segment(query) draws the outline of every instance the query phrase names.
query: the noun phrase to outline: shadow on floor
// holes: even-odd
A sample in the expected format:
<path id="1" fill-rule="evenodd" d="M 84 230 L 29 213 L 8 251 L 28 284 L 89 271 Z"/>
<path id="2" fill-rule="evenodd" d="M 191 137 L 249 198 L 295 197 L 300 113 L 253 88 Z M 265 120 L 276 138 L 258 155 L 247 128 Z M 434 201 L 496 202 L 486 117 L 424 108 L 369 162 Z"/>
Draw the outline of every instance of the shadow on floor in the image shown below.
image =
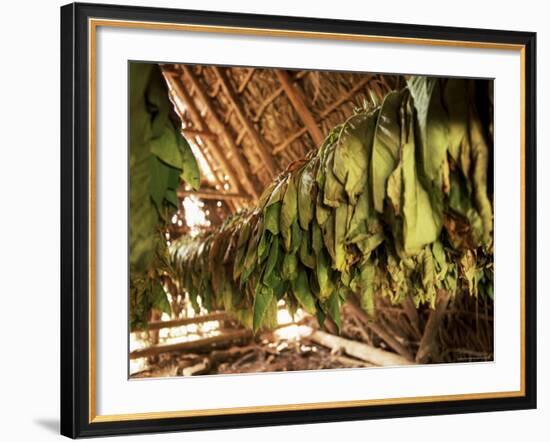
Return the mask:
<path id="1" fill-rule="evenodd" d="M 59 434 L 60 428 L 59 419 L 51 418 L 39 418 L 34 421 L 37 425 L 49 431 L 54 433 Z"/>

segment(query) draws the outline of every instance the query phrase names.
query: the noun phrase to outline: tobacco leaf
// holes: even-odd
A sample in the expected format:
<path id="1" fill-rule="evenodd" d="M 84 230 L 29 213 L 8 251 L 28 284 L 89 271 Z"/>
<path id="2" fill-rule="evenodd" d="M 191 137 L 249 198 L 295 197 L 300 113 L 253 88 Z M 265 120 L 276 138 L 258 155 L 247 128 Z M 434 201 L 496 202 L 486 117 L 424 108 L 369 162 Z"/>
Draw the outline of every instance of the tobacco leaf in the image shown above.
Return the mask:
<path id="1" fill-rule="evenodd" d="M 299 269 L 297 278 L 292 282 L 293 293 L 302 308 L 307 312 L 315 316 L 316 310 L 315 301 L 310 288 L 307 275 L 305 269 Z"/>
<path id="2" fill-rule="evenodd" d="M 407 112 L 409 116 L 409 123 L 404 134 L 402 149 L 402 175 L 404 191 L 404 202 L 403 207 L 404 225 L 403 229 L 404 239 L 404 249 L 407 254 L 415 254 L 420 252 L 424 245 L 428 244 L 436 240 L 441 229 L 442 221 L 441 217 L 434 209 L 432 205 L 432 200 L 428 191 L 420 180 L 417 165 L 416 149 L 414 133 L 414 121 L 412 117 L 410 102 L 407 106 Z"/>
<path id="3" fill-rule="evenodd" d="M 314 165 L 311 161 L 307 166 L 305 166 L 300 176 L 298 183 L 298 217 L 301 228 L 307 231 L 310 223 L 313 218 L 314 210 L 314 193 L 315 179 L 313 171 Z"/>
<path id="4" fill-rule="evenodd" d="M 280 230 L 283 240 L 283 244 L 286 251 L 289 251 L 291 247 L 292 235 L 292 225 L 296 219 L 297 215 L 297 193 L 295 184 L 293 179 L 288 179 L 288 183 L 282 203 L 280 214 Z"/>
<path id="5" fill-rule="evenodd" d="M 255 295 L 254 299 L 253 310 L 253 332 L 256 333 L 261 327 L 266 315 L 266 313 L 274 297 L 273 289 L 262 284 L 258 284 Z"/>
<path id="6" fill-rule="evenodd" d="M 394 170 L 398 163 L 401 138 L 401 132 L 399 112 L 401 106 L 402 94 L 398 92 L 390 92 L 384 99 L 378 116 L 372 149 L 371 171 L 372 177 L 372 190 L 374 207 L 378 212 L 382 213 L 386 194 L 386 183 L 390 175 Z"/>

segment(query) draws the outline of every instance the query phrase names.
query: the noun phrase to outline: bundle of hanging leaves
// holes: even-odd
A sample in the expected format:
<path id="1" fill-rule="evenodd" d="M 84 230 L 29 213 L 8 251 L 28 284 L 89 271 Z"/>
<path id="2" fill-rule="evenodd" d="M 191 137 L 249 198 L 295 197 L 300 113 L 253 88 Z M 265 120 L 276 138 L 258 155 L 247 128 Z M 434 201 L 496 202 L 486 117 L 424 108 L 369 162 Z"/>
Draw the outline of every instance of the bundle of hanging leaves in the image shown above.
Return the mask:
<path id="1" fill-rule="evenodd" d="M 164 291 L 159 282 L 159 277 L 167 263 L 163 259 L 166 245 L 162 233 L 163 228 L 176 210 L 178 203 L 176 192 L 181 179 L 197 190 L 200 184 L 199 170 L 190 146 L 180 133 L 181 125 L 170 101 L 167 86 L 158 65 L 147 63 L 130 63 L 130 143 L 129 147 L 130 167 L 130 255 L 130 277 L 131 329 L 143 327 L 147 324 L 148 315 L 152 308 L 168 312 L 170 308 Z"/>
<path id="2" fill-rule="evenodd" d="M 492 297 L 493 266 L 492 247 L 493 215 L 488 175 L 492 149 L 492 109 L 490 83 L 478 81 L 411 77 L 403 90 L 389 93 L 379 107 L 358 112 L 331 132 L 321 147 L 301 162 L 293 164 L 264 191 L 256 207 L 231 216 L 216 230 L 195 238 L 183 237 L 170 247 L 175 279 L 197 309 L 201 303 L 207 310 L 222 309 L 232 312 L 246 325 L 255 330 L 276 325 L 277 301 L 283 298 L 291 311 L 299 307 L 316 316 L 321 324 L 328 315 L 340 328 L 340 307 L 350 293 L 358 296 L 364 309 L 372 315 L 376 296 L 384 296 L 397 304 L 410 295 L 417 305 L 428 302 L 433 308 L 438 288 L 455 293 L 460 290 Z"/>

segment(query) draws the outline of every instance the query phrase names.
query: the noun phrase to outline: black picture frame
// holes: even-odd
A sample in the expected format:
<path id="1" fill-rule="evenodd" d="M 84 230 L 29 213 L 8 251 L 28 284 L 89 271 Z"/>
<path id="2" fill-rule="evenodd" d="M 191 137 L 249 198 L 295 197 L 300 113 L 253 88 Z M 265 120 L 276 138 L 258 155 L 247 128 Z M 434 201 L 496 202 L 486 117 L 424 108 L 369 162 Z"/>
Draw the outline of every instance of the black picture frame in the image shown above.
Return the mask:
<path id="1" fill-rule="evenodd" d="M 155 8 L 88 4 L 69 4 L 61 8 L 61 433 L 71 438 L 125 434 L 292 424 L 492 411 L 536 408 L 536 96 L 536 33 L 526 32 L 367 22 Z M 89 356 L 90 312 L 89 307 L 89 266 L 90 246 L 88 232 L 90 221 L 89 205 L 90 191 L 88 178 L 90 162 L 88 149 L 89 129 L 89 81 L 88 74 L 89 52 L 89 34 L 88 19 L 92 18 L 248 28 L 381 36 L 463 42 L 521 45 L 524 52 L 524 251 L 523 261 L 524 269 L 524 395 L 518 396 L 430 402 L 265 412 L 192 417 L 175 417 L 97 422 L 90 419 Z"/>

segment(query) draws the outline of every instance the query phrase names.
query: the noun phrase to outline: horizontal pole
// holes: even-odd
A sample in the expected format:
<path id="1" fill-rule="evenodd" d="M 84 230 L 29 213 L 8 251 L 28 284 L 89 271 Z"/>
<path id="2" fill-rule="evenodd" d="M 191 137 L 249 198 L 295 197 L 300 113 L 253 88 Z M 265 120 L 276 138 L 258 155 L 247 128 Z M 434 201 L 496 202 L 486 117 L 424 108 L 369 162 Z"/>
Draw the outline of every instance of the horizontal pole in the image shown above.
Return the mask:
<path id="1" fill-rule="evenodd" d="M 156 345 L 134 351 L 129 354 L 130 359 L 134 359 L 153 356 L 163 353 L 178 351 L 191 351 L 206 348 L 219 343 L 230 343 L 237 340 L 245 338 L 251 338 L 253 335 L 251 330 L 238 330 L 236 331 L 222 334 L 206 338 L 172 344 Z"/>
<path id="2" fill-rule="evenodd" d="M 180 198 L 183 198 L 187 196 L 194 196 L 198 198 L 206 199 L 229 200 L 237 199 L 242 200 L 249 200 L 252 198 L 248 195 L 239 193 L 226 193 L 206 191 L 196 191 L 178 190 L 176 195 Z"/>
<path id="3" fill-rule="evenodd" d="M 148 323 L 147 330 L 157 330 L 167 328 L 172 328 L 187 325 L 207 322 L 212 321 L 216 321 L 230 319 L 226 312 L 215 312 L 207 314 L 193 317 L 164 321 L 156 321 Z M 144 329 L 139 331 L 145 331 Z"/>
<path id="4" fill-rule="evenodd" d="M 197 130 L 189 129 L 182 129 L 182 133 L 185 135 L 190 136 L 190 137 L 197 136 L 215 141 L 218 140 L 218 136 L 215 134 L 211 132 Z"/>

